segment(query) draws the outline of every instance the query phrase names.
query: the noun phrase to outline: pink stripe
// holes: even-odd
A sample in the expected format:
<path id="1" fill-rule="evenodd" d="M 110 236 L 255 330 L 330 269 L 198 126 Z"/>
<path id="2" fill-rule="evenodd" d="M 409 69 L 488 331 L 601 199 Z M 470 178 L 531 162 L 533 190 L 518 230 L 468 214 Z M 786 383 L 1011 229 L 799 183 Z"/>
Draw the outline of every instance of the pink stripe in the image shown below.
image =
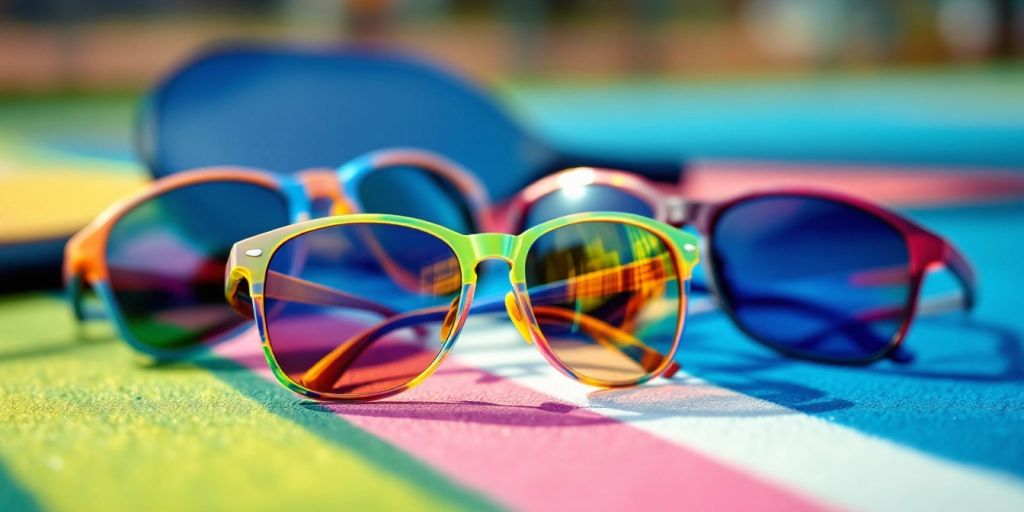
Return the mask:
<path id="1" fill-rule="evenodd" d="M 614 420 L 552 398 L 490 374 L 449 360 L 423 385 L 387 401 L 368 404 L 339 404 L 330 406 L 337 415 L 396 446 L 466 486 L 515 509 L 544 510 L 570 509 L 615 510 L 658 507 L 728 510 L 819 510 L 825 507 L 698 454 Z M 217 352 L 242 364 L 269 379 L 273 379 L 250 334 L 218 347 Z"/>

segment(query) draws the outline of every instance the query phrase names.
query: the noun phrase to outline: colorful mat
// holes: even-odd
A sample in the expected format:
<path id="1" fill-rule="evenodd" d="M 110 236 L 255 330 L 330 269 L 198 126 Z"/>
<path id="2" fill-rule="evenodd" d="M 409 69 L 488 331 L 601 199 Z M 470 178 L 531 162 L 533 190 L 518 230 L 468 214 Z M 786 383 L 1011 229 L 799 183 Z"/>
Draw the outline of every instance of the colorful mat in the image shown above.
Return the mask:
<path id="1" fill-rule="evenodd" d="M 189 363 L 155 367 L 142 366 L 105 325 L 76 326 L 58 294 L 38 293 L 0 298 L 0 510 L 108 510 L 325 508 L 336 509 L 711 509 L 1024 510 L 1024 324 L 1021 320 L 1019 240 L 1024 239 L 1024 203 L 1003 172 L 984 183 L 948 174 L 948 163 L 1024 167 L 1019 147 L 1006 140 L 1021 133 L 1020 96 L 980 96 L 972 115 L 964 118 L 965 104 L 939 112 L 928 94 L 900 104 L 890 119 L 911 119 L 902 125 L 865 114 L 848 134 L 854 151 L 890 148 L 872 153 L 932 164 L 930 170 L 912 169 L 881 186 L 879 169 L 828 166 L 826 179 L 819 164 L 776 169 L 786 180 L 837 185 L 914 208 L 910 215 L 956 242 L 974 262 L 981 280 L 979 308 L 972 314 L 921 318 L 906 342 L 916 359 L 909 366 L 883 362 L 869 368 L 842 368 L 789 361 L 748 341 L 718 313 L 691 315 L 679 360 L 686 373 L 633 389 L 609 391 L 583 387 L 552 371 L 533 347 L 525 345 L 504 318 L 473 318 L 443 368 L 419 388 L 382 403 L 340 406 L 316 403 L 293 396 L 271 380 L 251 332 Z M 111 196 L 138 185 L 142 177 L 127 159 L 130 101 L 113 100 L 96 110 L 73 101 L 5 109 L 0 117 L 1 228 L 7 235 L 61 230 L 85 220 Z M 722 156 L 690 121 L 671 133 L 675 110 L 636 118 L 614 110 L 620 98 L 657 99 L 644 89 L 608 93 L 609 116 L 640 121 L 624 126 L 631 140 L 666 146 L 693 134 L 691 149 L 705 143 L 706 156 Z M 15 174 L 52 186 L 70 183 L 56 177 L 66 163 L 75 182 L 65 190 L 94 203 L 63 219 L 60 200 L 45 208 L 7 187 Z M 527 110 L 553 107 L 540 121 L 566 139 L 580 136 L 580 115 L 557 89 L 528 98 Z M 702 187 L 712 193 L 748 180 L 749 164 L 719 162 Z M 842 149 L 776 135 L 791 157 L 814 163 Z M 801 110 L 800 132 L 826 142 L 838 129 L 815 134 L 812 111 Z M 736 113 L 729 132 L 748 143 L 759 134 Z M 609 124 L 588 125 L 591 143 L 612 144 Z M 58 115 L 79 120 L 57 131 L 44 120 Z M 910 81 L 896 87 L 933 90 L 929 84 Z M 905 146 L 883 134 L 905 133 Z M 43 121 L 33 116 L 39 108 L 52 109 Z M 747 118 L 771 117 L 767 106 Z M 947 163 L 943 143 L 959 156 Z M 816 98 L 820 114 L 831 96 Z M 10 221 L 17 214 L 35 226 Z M 840 111 L 855 119 L 855 107 Z M 707 121 L 711 110 L 696 110 Z"/>
<path id="2" fill-rule="evenodd" d="M 611 391 L 586 388 L 559 375 L 500 318 L 471 320 L 450 360 L 423 386 L 380 404 L 324 405 L 294 397 L 271 380 L 253 334 L 243 335 L 193 363 L 154 368 L 138 365 L 124 345 L 99 326 L 77 329 L 60 297 L 41 295 L 13 297 L 0 302 L 0 394 L 0 484 L 4 501 L 30 507 L 139 509 L 158 505 L 199 508 L 271 508 L 282 506 L 421 508 L 620 509 L 641 503 L 702 509 L 954 509 L 1017 510 L 1024 505 L 1024 446 L 1019 437 L 1024 418 L 1024 326 L 1015 320 L 1021 278 L 1012 249 L 1024 232 L 1024 202 L 914 212 L 916 218 L 957 240 L 979 268 L 983 293 L 980 308 L 968 318 L 956 315 L 922 319 L 906 342 L 917 358 L 906 367 L 884 362 L 870 368 L 839 368 L 788 361 L 746 340 L 718 314 L 692 316 L 679 359 L 688 375 L 633 389 Z"/>

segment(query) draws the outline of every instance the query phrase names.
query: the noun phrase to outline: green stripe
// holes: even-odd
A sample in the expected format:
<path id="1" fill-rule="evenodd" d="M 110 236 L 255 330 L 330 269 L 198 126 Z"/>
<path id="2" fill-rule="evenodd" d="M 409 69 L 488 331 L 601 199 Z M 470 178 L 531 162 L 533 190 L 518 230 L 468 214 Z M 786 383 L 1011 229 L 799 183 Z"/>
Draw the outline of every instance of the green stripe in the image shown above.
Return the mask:
<path id="1" fill-rule="evenodd" d="M 232 361 L 223 359 L 206 359 L 198 362 L 199 366 L 206 368 L 214 375 L 263 406 L 269 411 L 296 424 L 327 441 L 351 450 L 380 467 L 424 489 L 430 489 L 436 496 L 474 510 L 493 510 L 498 508 L 478 494 L 466 490 L 456 485 L 433 469 L 412 458 L 404 452 L 343 420 L 316 402 L 298 397 L 276 383 L 268 381 Z"/>
<path id="2" fill-rule="evenodd" d="M 0 403 L 0 456 L 10 475 L 44 509 L 251 509 L 256 508 L 413 509 L 494 508 L 479 496 L 461 489 L 399 451 L 331 415 L 322 414 L 233 363 L 206 361 L 203 368 L 190 364 L 146 368 L 134 361 L 128 349 L 105 328 L 89 327 L 91 340 L 76 339 L 76 329 L 64 303 L 46 295 L 0 300 Z"/>

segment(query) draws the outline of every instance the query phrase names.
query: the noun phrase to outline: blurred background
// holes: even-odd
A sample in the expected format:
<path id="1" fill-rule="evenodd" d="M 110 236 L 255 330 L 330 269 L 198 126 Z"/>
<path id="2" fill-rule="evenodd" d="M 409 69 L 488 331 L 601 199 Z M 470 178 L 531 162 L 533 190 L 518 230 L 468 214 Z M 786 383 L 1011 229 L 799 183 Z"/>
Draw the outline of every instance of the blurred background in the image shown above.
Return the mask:
<path id="1" fill-rule="evenodd" d="M 1024 2 L 1017 0 L 504 0 L 489 1 L 455 0 L 142 0 L 2 0 L 0 6 L 0 88 L 8 92 L 135 90 L 144 87 L 197 48 L 226 39 L 389 42 L 408 46 L 437 57 L 475 75 L 492 79 L 536 77 L 568 79 L 605 79 L 630 74 L 683 77 L 735 74 L 881 69 L 901 66 L 961 65 L 1019 60 L 1024 42 Z"/>
<path id="2" fill-rule="evenodd" d="M 485 1 L 455 0 L 0 0 L 0 266 L 8 289 L 28 286 L 11 276 L 28 263 L 54 266 L 66 237 L 112 201 L 138 188 L 149 178 L 134 149 L 134 120 L 144 92 L 199 50 L 224 41 L 351 43 L 396 46 L 422 54 L 484 85 L 529 130 L 562 147 L 584 150 L 595 148 L 644 157 L 671 158 L 691 166 L 706 161 L 777 162 L 815 167 L 838 165 L 900 166 L 901 170 L 1024 169 L 1024 0 L 507 0 Z M 52 272 L 44 282 L 55 286 L 59 280 Z"/>

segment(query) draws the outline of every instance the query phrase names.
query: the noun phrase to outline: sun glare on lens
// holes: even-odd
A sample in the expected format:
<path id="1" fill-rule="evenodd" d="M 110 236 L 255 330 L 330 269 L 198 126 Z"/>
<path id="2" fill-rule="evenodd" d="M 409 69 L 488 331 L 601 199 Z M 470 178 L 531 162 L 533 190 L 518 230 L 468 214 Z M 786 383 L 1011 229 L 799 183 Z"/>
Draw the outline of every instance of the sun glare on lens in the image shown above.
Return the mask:
<path id="1" fill-rule="evenodd" d="M 578 200 L 584 197 L 586 191 L 586 187 L 595 181 L 595 174 L 592 169 L 586 168 L 576 170 L 560 175 L 558 179 L 558 183 L 563 193 L 564 197 L 571 200 Z"/>

